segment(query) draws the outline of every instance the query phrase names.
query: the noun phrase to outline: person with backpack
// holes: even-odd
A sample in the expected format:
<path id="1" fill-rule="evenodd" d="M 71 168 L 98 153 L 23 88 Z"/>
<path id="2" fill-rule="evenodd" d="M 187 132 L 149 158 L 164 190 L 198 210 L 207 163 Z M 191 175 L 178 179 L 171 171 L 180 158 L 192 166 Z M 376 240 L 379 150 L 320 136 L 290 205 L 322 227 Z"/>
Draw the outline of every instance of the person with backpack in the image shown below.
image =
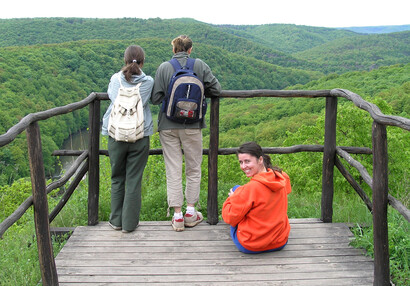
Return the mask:
<path id="1" fill-rule="evenodd" d="M 111 212 L 108 224 L 115 230 L 121 230 L 125 233 L 134 231 L 138 227 L 141 204 L 141 185 L 142 177 L 149 155 L 150 141 L 149 136 L 153 134 L 153 122 L 149 102 L 154 82 L 152 77 L 146 75 L 142 70 L 145 59 L 145 52 L 140 46 L 131 45 L 124 51 L 124 60 L 125 64 L 122 69 L 111 77 L 107 92 L 111 103 L 103 117 L 102 134 L 108 136 L 108 150 L 111 167 Z"/>
<path id="2" fill-rule="evenodd" d="M 281 250 L 287 244 L 290 231 L 290 226 L 287 214 L 288 202 L 287 197 L 291 190 L 291 186 L 289 176 L 279 168 L 272 166 L 270 156 L 263 153 L 261 146 L 254 142 L 248 142 L 243 144 L 238 148 L 237 155 L 240 167 L 250 181 L 242 186 L 236 185 L 230 191 L 227 198 L 222 207 L 222 215 L 223 219 L 227 224 L 231 225 L 230 232 L 232 239 L 239 251 L 250 254 L 275 251 Z"/>
<path id="3" fill-rule="evenodd" d="M 156 71 L 154 86 L 151 99 L 153 104 L 162 104 L 158 117 L 158 128 L 166 169 L 168 212 L 171 207 L 175 210 L 171 223 L 174 231 L 183 231 L 185 227 L 194 227 L 203 220 L 203 216 L 195 207 L 199 199 L 201 178 L 202 148 L 202 129 L 206 127 L 204 118 L 206 110 L 206 100 L 201 96 L 218 96 L 221 91 L 221 86 L 209 67 L 203 60 L 190 58 L 193 44 L 191 39 L 184 34 L 172 40 L 173 56 L 171 61 L 163 62 Z M 181 212 L 184 202 L 183 184 L 182 180 L 183 156 L 185 157 L 185 173 L 186 177 L 185 188 L 185 196 L 187 207 L 185 215 Z"/>

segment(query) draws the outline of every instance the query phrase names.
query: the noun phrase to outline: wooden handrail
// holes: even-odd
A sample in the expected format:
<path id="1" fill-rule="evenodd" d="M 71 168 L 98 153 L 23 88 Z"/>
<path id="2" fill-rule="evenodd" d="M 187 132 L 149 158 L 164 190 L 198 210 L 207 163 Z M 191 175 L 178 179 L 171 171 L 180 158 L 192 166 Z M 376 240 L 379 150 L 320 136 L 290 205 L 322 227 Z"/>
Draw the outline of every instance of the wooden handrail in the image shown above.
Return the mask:
<path id="1" fill-rule="evenodd" d="M 301 97 L 313 98 L 326 97 L 332 96 L 331 90 L 223 90 L 219 96 L 219 98 L 243 98 L 266 97 L 280 97 L 284 98 Z M 334 95 L 337 96 L 339 95 Z"/>
<path id="2" fill-rule="evenodd" d="M 350 165 L 358 170 L 361 176 L 368 186 L 373 189 L 373 179 L 368 173 L 364 166 L 359 162 L 355 160 L 345 151 L 341 148 L 336 148 L 337 154 L 347 161 Z M 410 211 L 398 200 L 389 194 L 388 199 L 389 204 L 395 209 L 410 223 Z M 371 205 L 370 199 L 367 198 L 367 195 L 359 191 L 358 194 L 363 200 L 366 204 L 372 213 L 372 208 L 368 206 Z M 339 170 L 343 167 L 338 166 Z M 346 172 L 341 171 L 343 175 Z"/>
<path id="3" fill-rule="evenodd" d="M 275 97 L 292 98 L 296 97 L 309 98 L 326 97 L 325 140 L 325 145 L 298 145 L 287 147 L 264 147 L 264 152 L 270 154 L 286 154 L 300 152 L 323 152 L 322 211 L 322 221 L 327 222 L 332 222 L 333 182 L 333 170 L 335 165 L 364 201 L 369 210 L 373 212 L 375 267 L 374 274 L 375 285 L 388 285 L 389 278 L 388 263 L 389 259 L 387 233 L 387 203 L 391 203 L 409 222 L 410 216 L 409 210 L 396 199 L 388 194 L 387 183 L 387 151 L 386 126 L 394 126 L 410 131 L 410 119 L 397 116 L 384 115 L 377 106 L 362 99 L 359 95 L 344 89 L 326 90 L 224 90 L 219 97 L 211 97 L 210 126 L 210 136 L 209 149 L 204 149 L 202 153 L 208 155 L 208 223 L 214 224 L 218 223 L 217 181 L 217 156 L 235 154 L 238 148 L 219 148 L 219 106 L 221 98 L 240 98 Z M 49 223 L 64 206 L 69 197 L 76 187 L 81 177 L 89 170 L 88 225 L 98 224 L 99 170 L 99 155 L 108 155 L 107 150 L 99 150 L 100 100 L 108 100 L 107 93 L 93 93 L 79 102 L 27 115 L 18 123 L 12 127 L 4 134 L 0 135 L 0 147 L 7 145 L 25 130 L 28 130 L 27 140 L 29 141 L 30 163 L 33 188 L 33 196 L 29 198 L 10 216 L 0 224 L 0 237 L 34 202 L 41 211 L 35 213 L 37 235 L 45 239 L 38 239 L 40 259 L 49 257 L 39 262 L 42 272 L 43 283 L 51 285 L 57 282 L 53 260 L 50 256 L 49 240 L 45 234 L 49 231 Z M 37 170 L 36 161 L 42 161 L 36 157 L 40 154 L 37 143 L 40 138 L 37 122 L 57 115 L 61 115 L 88 106 L 90 111 L 89 118 L 90 139 L 88 151 L 74 151 L 62 150 L 54 152 L 53 155 L 66 156 L 64 155 L 79 156 L 75 164 L 76 169 L 86 157 L 88 162 L 82 165 L 80 172 L 50 216 L 44 219 L 44 209 L 48 211 L 46 194 L 55 188 L 64 184 L 73 173 L 71 168 L 63 178 L 45 187 L 42 182 L 44 176 Z M 353 102 L 357 107 L 367 111 L 374 121 L 373 128 L 373 149 L 360 147 L 348 147 L 336 146 L 335 130 L 336 126 L 337 100 L 339 96 Z M 358 169 L 365 181 L 373 189 L 373 202 L 370 206 L 370 200 L 337 158 L 336 154 L 345 159 L 354 167 Z M 362 165 L 353 159 L 348 153 L 365 154 L 373 154 L 373 179 L 369 175 Z M 149 155 L 162 155 L 162 149 L 152 149 Z"/>
<path id="4" fill-rule="evenodd" d="M 334 89 L 330 92 L 331 95 L 343 97 L 351 101 L 358 107 L 368 112 L 375 122 L 379 123 L 386 126 L 396 126 L 406 130 L 410 132 L 410 119 L 398 116 L 384 115 L 380 110 L 378 106 L 364 100 L 358 95 L 348 90 L 342 89 Z"/>
<path id="5" fill-rule="evenodd" d="M 383 114 L 377 106 L 377 105 L 371 103 L 364 100 L 357 94 L 345 89 L 333 89 L 331 90 L 223 90 L 219 96 L 219 98 L 246 98 L 269 97 L 294 98 L 296 97 L 307 98 L 334 97 L 342 97 L 354 103 L 358 107 L 368 112 L 369 114 L 375 121 L 384 125 L 395 126 L 410 131 L 410 119 L 398 116 L 388 115 Z M 89 95 L 95 96 L 95 99 L 104 100 L 108 100 L 108 94 L 103 92 L 99 93 L 94 92 Z M 1 136 L 0 137 L 0 147 L 3 146 Z"/>
<path id="6" fill-rule="evenodd" d="M 28 126 L 32 123 L 50 118 L 54 116 L 65 114 L 84 107 L 88 105 L 89 103 L 94 101 L 99 94 L 95 93 L 91 93 L 88 97 L 78 102 L 73 103 L 60 107 L 53 108 L 48 110 L 35 113 L 31 113 L 22 118 L 17 124 L 12 127 L 4 134 L 0 135 L 0 147 L 4 146 L 11 142 L 21 133 L 28 128 Z"/>
<path id="7" fill-rule="evenodd" d="M 71 167 L 79 171 L 76 173 L 74 178 L 67 189 L 62 196 L 59 202 L 55 207 L 50 213 L 49 218 L 49 222 L 51 223 L 58 214 L 63 208 L 68 201 L 71 196 L 87 172 L 88 171 L 89 163 L 87 159 L 85 163 L 83 163 L 83 159 L 79 157 L 73 164 Z M 88 152 L 84 152 L 82 156 L 86 159 L 88 155 Z M 70 174 L 70 178 L 73 175 L 75 174 Z M 83 164 L 81 165 L 82 162 Z"/>
<path id="8" fill-rule="evenodd" d="M 355 181 L 353 177 L 343 165 L 340 161 L 336 156 L 335 161 L 335 165 L 338 169 L 340 172 L 350 184 L 366 205 L 369 211 L 372 212 L 372 203 L 370 199 L 369 199 L 367 195 L 357 182 Z"/>
<path id="9" fill-rule="evenodd" d="M 287 154 L 303 152 L 323 152 L 324 146 L 322 145 L 293 145 L 295 146 L 283 147 L 263 147 L 263 152 L 267 154 Z M 343 146 L 339 146 L 336 148 L 342 150 L 347 153 L 356 154 L 372 154 L 372 150 L 367 147 L 355 147 Z M 84 150 L 57 150 L 52 153 L 53 156 L 78 156 L 83 154 Z M 218 155 L 230 155 L 235 154 L 238 149 L 239 148 L 235 147 L 231 148 L 218 148 Z M 162 149 L 150 149 L 149 155 L 163 155 Z M 100 149 L 98 154 L 108 156 L 108 150 L 102 150 Z M 203 150 L 203 155 L 209 155 L 209 149 L 205 148 Z"/>
<path id="10" fill-rule="evenodd" d="M 66 172 L 63 177 L 59 178 L 58 180 L 51 183 L 46 187 L 46 193 L 48 194 L 57 188 L 65 184 L 75 173 L 78 168 L 81 164 L 88 156 L 88 151 L 82 151 L 78 154 L 79 156 L 70 167 Z M 21 218 L 27 210 L 33 203 L 33 197 L 32 195 L 26 199 L 13 213 L 2 222 L 0 224 L 0 238 L 2 237 L 6 230 Z M 52 220 L 50 218 L 50 223 Z M 87 169 L 88 171 L 88 166 Z"/>

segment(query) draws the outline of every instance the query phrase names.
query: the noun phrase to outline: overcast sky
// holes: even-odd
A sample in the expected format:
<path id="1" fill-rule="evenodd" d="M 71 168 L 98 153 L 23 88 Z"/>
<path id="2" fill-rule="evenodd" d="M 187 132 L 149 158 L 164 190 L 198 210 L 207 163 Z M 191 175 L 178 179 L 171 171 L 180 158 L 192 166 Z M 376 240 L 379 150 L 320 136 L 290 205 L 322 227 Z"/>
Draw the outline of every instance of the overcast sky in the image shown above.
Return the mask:
<path id="1" fill-rule="evenodd" d="M 207 0 L 196 1 L 192 0 L 183 1 L 161 0 L 130 1 L 84 0 L 71 0 L 67 1 L 53 0 L 4 0 L 0 12 L 0 18 L 68 17 L 95 18 L 140 18 L 144 19 L 153 18 L 167 19 L 189 17 L 209 24 L 233 24 L 237 25 L 254 24 L 291 24 L 326 27 L 378 26 L 383 25 L 399 25 L 410 24 L 409 15 L 408 1 L 404 0 L 321 0 Z"/>

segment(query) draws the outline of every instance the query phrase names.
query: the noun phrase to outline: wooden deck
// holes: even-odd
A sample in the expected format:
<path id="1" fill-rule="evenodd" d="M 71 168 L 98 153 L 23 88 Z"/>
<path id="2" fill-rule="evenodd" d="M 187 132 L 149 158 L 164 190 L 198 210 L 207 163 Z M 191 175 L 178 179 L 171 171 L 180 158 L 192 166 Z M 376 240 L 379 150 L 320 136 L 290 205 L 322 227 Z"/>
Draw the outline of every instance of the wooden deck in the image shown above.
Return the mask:
<path id="1" fill-rule="evenodd" d="M 244 254 L 237 250 L 230 238 L 228 224 L 210 225 L 204 222 L 194 228 L 179 232 L 173 231 L 170 222 L 142 222 L 135 232 L 125 234 L 111 229 L 107 222 L 101 222 L 95 226 L 85 226 L 77 227 L 56 259 L 58 277 L 60 285 L 125 285 L 293 285 L 373 285 L 373 260 L 365 256 L 363 251 L 352 248 L 349 244 L 352 234 L 346 225 L 337 223 L 326 224 L 314 219 L 292 219 L 291 224 L 291 232 L 288 244 L 282 251 L 254 255 Z"/>

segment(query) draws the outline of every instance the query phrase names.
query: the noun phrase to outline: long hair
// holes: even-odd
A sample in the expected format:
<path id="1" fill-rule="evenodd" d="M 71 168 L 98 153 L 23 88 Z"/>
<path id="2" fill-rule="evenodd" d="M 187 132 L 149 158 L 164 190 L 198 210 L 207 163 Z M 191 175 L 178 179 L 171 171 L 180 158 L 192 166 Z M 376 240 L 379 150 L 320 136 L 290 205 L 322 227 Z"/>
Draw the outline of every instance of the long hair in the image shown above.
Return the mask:
<path id="1" fill-rule="evenodd" d="M 187 36 L 185 35 L 181 35 L 172 40 L 171 45 L 172 43 L 174 53 L 182 52 L 186 52 L 191 48 L 192 48 L 193 43 L 191 39 Z"/>
<path id="2" fill-rule="evenodd" d="M 262 156 L 265 168 L 267 169 L 269 168 L 275 171 L 282 172 L 282 169 L 276 166 L 272 165 L 270 156 L 264 153 L 260 145 L 255 142 L 246 142 L 241 145 L 238 149 L 236 153 L 239 154 L 248 154 L 258 159 Z"/>
<path id="3" fill-rule="evenodd" d="M 124 53 L 124 61 L 125 65 L 123 66 L 122 71 L 127 81 L 130 82 L 132 75 L 140 75 L 142 72 L 140 68 L 140 65 L 144 63 L 145 58 L 145 54 L 143 49 L 139 46 L 135 45 L 128 46 Z"/>

